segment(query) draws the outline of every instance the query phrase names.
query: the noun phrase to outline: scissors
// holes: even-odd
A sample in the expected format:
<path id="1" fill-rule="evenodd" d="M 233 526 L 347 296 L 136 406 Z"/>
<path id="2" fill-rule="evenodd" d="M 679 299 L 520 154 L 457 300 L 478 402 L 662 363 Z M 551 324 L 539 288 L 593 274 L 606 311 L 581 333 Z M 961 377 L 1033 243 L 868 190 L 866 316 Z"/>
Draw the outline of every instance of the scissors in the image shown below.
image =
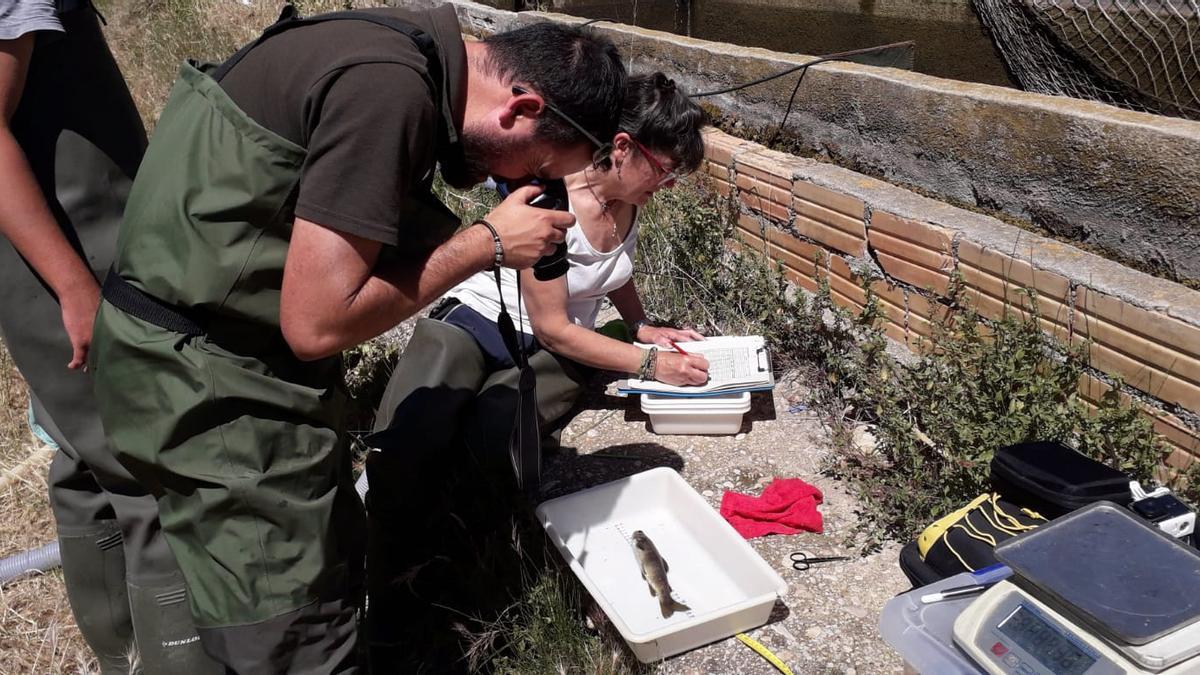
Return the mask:
<path id="1" fill-rule="evenodd" d="M 850 556 L 813 556 L 809 553 L 805 551 L 798 551 L 790 554 L 793 569 L 800 571 L 807 571 L 812 565 L 837 561 L 850 560 Z"/>

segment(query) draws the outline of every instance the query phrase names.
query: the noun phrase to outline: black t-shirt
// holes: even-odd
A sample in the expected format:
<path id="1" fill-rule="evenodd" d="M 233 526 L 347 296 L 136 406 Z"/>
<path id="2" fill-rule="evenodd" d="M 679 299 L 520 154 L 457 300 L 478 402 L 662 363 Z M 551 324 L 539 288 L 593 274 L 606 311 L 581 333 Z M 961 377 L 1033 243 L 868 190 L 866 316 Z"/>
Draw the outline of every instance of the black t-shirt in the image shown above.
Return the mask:
<path id="1" fill-rule="evenodd" d="M 419 223 L 399 223 L 402 201 L 432 172 L 440 147 L 446 141 L 438 135 L 441 107 L 422 76 L 426 71 L 426 58 L 410 38 L 387 27 L 361 20 L 335 20 L 292 28 L 269 38 L 254 48 L 221 80 L 221 86 L 241 110 L 262 126 L 307 149 L 294 215 L 332 229 L 394 246 L 402 240 L 402 227 L 420 227 Z M 461 119 L 465 98 L 466 57 L 454 9 L 448 5 L 426 12 L 412 12 L 393 8 L 365 10 L 410 21 L 430 35 L 437 44 L 445 67 L 455 119 Z"/>

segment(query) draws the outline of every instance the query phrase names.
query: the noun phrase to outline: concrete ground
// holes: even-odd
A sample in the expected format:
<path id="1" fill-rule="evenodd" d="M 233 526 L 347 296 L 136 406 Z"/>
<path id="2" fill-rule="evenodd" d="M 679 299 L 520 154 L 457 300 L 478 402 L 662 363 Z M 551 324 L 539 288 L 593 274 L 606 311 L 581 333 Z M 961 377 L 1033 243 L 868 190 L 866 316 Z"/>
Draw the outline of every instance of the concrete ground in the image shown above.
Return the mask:
<path id="1" fill-rule="evenodd" d="M 757 495 L 775 477 L 801 478 L 823 490 L 824 534 L 775 535 L 751 540 L 751 545 L 787 581 L 789 589 L 768 625 L 749 632 L 787 664 L 794 673 L 901 673 L 902 661 L 878 636 L 877 624 L 882 607 L 892 596 L 909 588 L 897 564 L 899 546 L 893 543 L 874 555 L 859 558 L 846 544 L 858 505 L 843 483 L 821 475 L 820 469 L 832 446 L 829 434 L 813 411 L 804 404 L 810 399 L 804 385 L 794 380 L 782 382 L 773 393 L 757 393 L 737 436 L 657 436 L 650 431 L 648 417 L 640 411 L 637 397 L 619 398 L 611 385 L 606 392 L 594 389 L 562 434 L 562 448 L 548 456 L 544 475 L 546 496 L 554 497 L 659 466 L 671 466 L 717 510 L 725 489 Z M 658 667 L 660 673 L 766 675 L 777 672 L 768 662 L 733 637 L 667 660 Z M 803 572 L 793 570 L 788 555 L 801 549 L 818 554 L 855 556 L 851 561 L 828 563 Z"/>

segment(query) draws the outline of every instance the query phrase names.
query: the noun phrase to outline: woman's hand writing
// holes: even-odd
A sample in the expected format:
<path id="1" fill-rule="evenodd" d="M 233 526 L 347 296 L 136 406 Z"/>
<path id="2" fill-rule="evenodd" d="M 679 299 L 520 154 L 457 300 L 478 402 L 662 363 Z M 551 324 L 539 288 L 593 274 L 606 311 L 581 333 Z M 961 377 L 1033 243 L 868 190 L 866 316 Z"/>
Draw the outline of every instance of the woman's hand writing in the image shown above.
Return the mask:
<path id="1" fill-rule="evenodd" d="M 654 376 L 655 380 L 667 384 L 678 386 L 694 386 L 706 384 L 708 378 L 708 363 L 706 358 L 698 354 L 682 354 L 671 351 L 659 350 L 656 354 L 657 361 Z"/>

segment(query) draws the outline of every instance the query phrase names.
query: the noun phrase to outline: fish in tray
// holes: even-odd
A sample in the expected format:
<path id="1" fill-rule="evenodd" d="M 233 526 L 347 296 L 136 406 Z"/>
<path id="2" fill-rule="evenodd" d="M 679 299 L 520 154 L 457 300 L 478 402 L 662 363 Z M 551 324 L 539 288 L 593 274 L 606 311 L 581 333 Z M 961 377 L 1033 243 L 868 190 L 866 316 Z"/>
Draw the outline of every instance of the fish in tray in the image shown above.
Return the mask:
<path id="1" fill-rule="evenodd" d="M 641 568 L 642 577 L 647 582 L 651 595 L 656 597 L 659 602 L 663 618 L 668 618 L 678 611 L 689 611 L 690 608 L 672 598 L 672 590 L 667 577 L 669 566 L 659 553 L 655 545 L 642 531 L 638 530 L 633 533 L 632 539 L 635 556 Z"/>

